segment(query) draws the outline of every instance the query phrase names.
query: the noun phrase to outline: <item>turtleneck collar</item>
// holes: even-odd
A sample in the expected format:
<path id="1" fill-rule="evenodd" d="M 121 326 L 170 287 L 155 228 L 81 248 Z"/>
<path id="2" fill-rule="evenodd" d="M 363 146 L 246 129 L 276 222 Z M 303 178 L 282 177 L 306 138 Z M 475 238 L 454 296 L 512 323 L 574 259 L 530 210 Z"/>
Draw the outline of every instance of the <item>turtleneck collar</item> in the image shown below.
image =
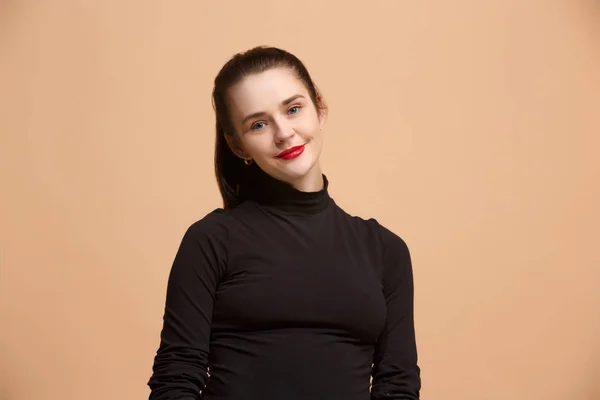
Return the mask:
<path id="1" fill-rule="evenodd" d="M 309 215 L 317 213 L 324 210 L 328 205 L 331 199 L 328 192 L 328 181 L 326 176 L 322 174 L 324 186 L 321 190 L 313 192 L 304 192 L 297 189 L 288 183 L 279 180 L 269 175 L 254 164 L 247 168 L 246 181 L 244 186 L 245 198 L 256 202 L 262 205 L 273 207 L 286 212 Z"/>

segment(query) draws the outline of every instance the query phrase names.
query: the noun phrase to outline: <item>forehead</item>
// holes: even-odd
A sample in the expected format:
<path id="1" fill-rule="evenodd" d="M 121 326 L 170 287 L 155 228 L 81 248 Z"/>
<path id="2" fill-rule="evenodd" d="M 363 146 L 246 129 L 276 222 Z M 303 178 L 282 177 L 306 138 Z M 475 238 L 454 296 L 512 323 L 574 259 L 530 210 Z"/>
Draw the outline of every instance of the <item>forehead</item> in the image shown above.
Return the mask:
<path id="1" fill-rule="evenodd" d="M 296 94 L 301 94 L 308 97 L 307 90 L 303 84 L 297 77 L 294 71 L 288 68 L 275 68 L 260 73 L 249 75 L 232 87 L 229 92 L 229 99 L 232 113 L 239 115 L 269 110 L 279 106 L 282 101 Z"/>

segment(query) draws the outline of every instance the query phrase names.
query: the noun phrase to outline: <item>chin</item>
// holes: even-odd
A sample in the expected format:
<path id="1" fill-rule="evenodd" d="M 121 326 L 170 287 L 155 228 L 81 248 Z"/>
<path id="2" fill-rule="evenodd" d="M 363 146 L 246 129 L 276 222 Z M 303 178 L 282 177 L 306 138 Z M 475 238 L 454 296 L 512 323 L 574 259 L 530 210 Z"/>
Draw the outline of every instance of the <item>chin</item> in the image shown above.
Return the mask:
<path id="1" fill-rule="evenodd" d="M 310 162 L 309 160 L 303 160 L 297 159 L 287 165 L 282 165 L 274 166 L 270 169 L 269 173 L 285 181 L 296 181 L 300 179 L 309 174 L 314 166 L 314 162 Z"/>

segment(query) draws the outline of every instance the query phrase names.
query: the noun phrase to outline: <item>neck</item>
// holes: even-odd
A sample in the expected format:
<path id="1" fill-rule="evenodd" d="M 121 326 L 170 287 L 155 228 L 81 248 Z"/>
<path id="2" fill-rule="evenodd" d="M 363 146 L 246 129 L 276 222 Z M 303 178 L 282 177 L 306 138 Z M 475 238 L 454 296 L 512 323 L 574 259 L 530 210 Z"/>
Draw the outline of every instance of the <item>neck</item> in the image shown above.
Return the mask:
<path id="1" fill-rule="evenodd" d="M 299 191 L 304 192 L 316 192 L 322 190 L 324 185 L 323 175 L 318 161 L 313 168 L 305 175 L 300 178 L 288 182 L 292 187 Z"/>
<path id="2" fill-rule="evenodd" d="M 328 182 L 326 177 L 321 172 L 320 167 L 314 168 L 307 176 L 292 183 L 279 180 L 269 175 L 254 164 L 247 168 L 244 183 L 241 188 L 243 198 L 256 202 L 262 205 L 297 214 L 303 214 L 308 215 L 317 213 L 327 208 L 331 200 L 328 193 Z"/>

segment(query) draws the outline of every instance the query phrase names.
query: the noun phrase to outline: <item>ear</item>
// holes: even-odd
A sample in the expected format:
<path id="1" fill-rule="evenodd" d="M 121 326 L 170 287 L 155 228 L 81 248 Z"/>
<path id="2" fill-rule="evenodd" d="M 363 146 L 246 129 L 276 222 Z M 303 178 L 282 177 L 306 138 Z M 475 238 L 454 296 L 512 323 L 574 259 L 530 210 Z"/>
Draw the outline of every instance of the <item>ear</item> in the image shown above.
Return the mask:
<path id="1" fill-rule="evenodd" d="M 322 129 L 328 114 L 328 110 L 323 101 L 322 95 L 318 94 L 316 100 L 317 104 L 316 105 L 318 116 L 320 123 L 321 129 Z"/>
<path id="2" fill-rule="evenodd" d="M 241 144 L 237 135 L 231 135 L 227 133 L 224 133 L 224 136 L 228 145 L 233 153 L 240 158 L 245 159 L 246 157 L 245 153 L 242 148 Z"/>
<path id="3" fill-rule="evenodd" d="M 319 109 L 317 110 L 319 121 L 319 123 L 322 131 L 322 129 L 324 124 L 327 117 L 327 109 Z"/>

